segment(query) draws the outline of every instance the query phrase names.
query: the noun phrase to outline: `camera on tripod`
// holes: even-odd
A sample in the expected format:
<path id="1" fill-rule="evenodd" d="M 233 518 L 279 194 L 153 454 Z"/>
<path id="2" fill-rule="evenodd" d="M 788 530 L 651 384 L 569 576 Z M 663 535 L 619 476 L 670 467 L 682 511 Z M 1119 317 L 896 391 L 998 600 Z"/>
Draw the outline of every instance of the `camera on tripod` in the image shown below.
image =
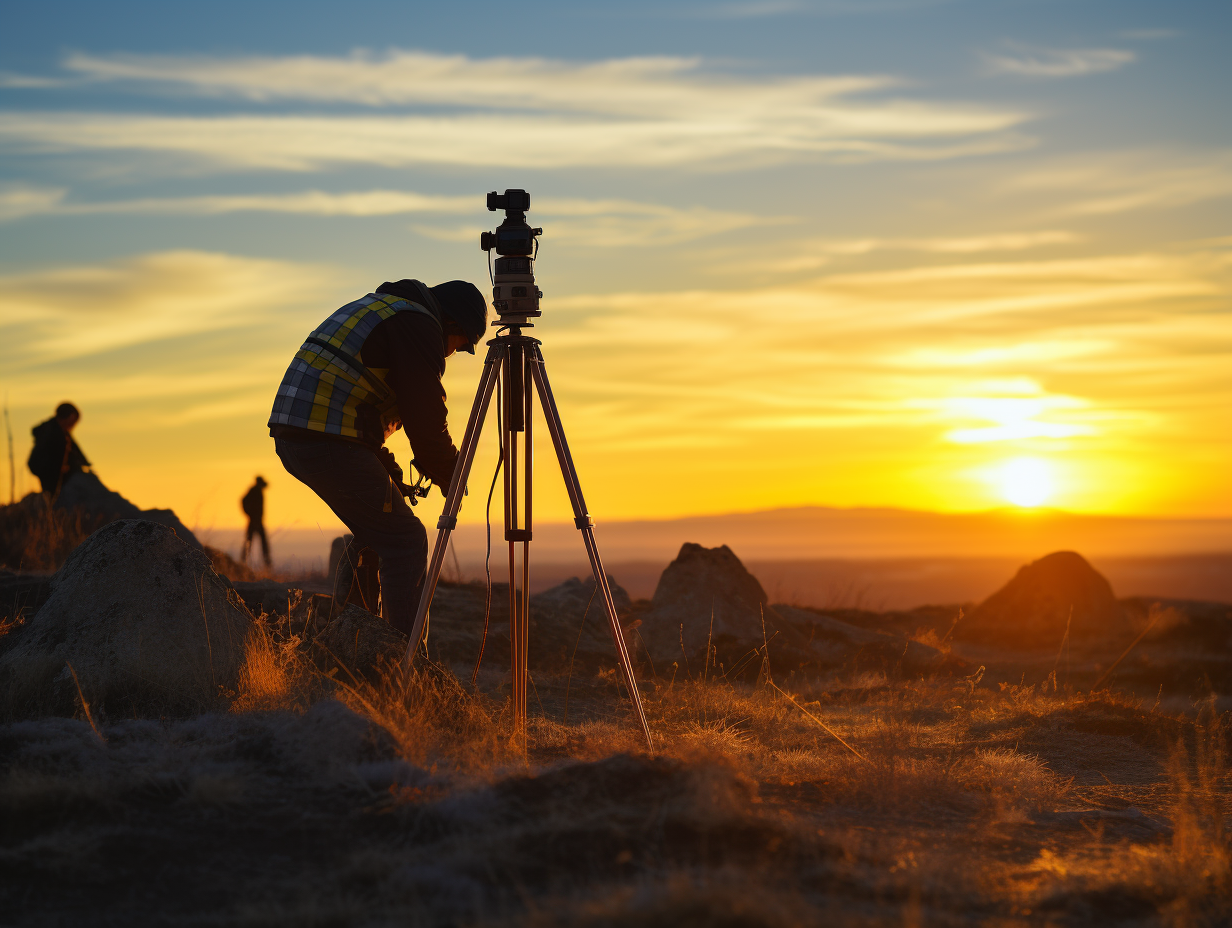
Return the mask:
<path id="1" fill-rule="evenodd" d="M 548 377 L 539 339 L 523 331 L 539 313 L 541 293 L 535 285 L 533 269 L 541 229 L 528 226 L 524 214 L 530 207 L 530 195 L 520 188 L 487 194 L 487 209 L 503 209 L 507 216 L 495 232 L 483 232 L 480 244 L 491 262 L 493 249 L 497 252 L 493 282 L 493 304 L 498 313 L 497 334 L 489 342 L 481 378 L 446 497 L 446 504 L 437 522 L 438 532 L 403 663 L 409 670 L 427 634 L 429 612 L 461 505 L 486 416 L 493 401 L 497 402 L 501 460 L 491 486 L 502 468 L 504 472 L 505 522 L 504 538 L 509 547 L 510 695 L 515 732 L 526 737 L 529 630 L 530 547 L 533 536 L 532 491 L 534 460 L 534 405 L 536 397 L 553 444 L 574 515 L 574 523 L 582 537 L 612 636 L 624 684 L 650 751 L 654 746 L 619 617 L 594 536 L 594 521 L 588 512 Z M 521 550 L 520 587 L 516 566 L 518 546 Z M 477 661 L 471 684 L 476 684 L 479 665 Z"/>
<path id="2" fill-rule="evenodd" d="M 493 278 L 493 306 L 500 318 L 499 324 L 528 324 L 527 318 L 541 315 L 538 303 L 543 294 L 534 283 L 533 264 L 541 228 L 532 228 L 526 222 L 525 213 L 530 207 L 530 193 L 520 189 L 507 189 L 503 195 L 493 191 L 487 194 L 487 207 L 489 211 L 504 210 L 507 216 L 494 232 L 481 232 L 481 249 L 489 253 L 494 249 L 499 256 L 495 261 L 495 272 Z"/>

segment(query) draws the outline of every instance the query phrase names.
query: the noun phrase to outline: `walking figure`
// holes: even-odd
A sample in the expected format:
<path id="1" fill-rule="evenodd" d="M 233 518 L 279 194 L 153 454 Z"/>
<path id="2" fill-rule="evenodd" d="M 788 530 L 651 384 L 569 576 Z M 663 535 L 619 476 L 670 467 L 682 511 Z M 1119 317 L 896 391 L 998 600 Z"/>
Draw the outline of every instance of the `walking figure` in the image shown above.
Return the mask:
<path id="1" fill-rule="evenodd" d="M 257 476 L 253 485 L 241 500 L 242 511 L 249 517 L 241 559 L 246 564 L 248 560 L 254 535 L 259 535 L 264 563 L 268 570 L 271 566 L 271 560 L 268 540 L 263 522 L 264 506 L 264 489 L 268 485 L 262 476 Z"/>

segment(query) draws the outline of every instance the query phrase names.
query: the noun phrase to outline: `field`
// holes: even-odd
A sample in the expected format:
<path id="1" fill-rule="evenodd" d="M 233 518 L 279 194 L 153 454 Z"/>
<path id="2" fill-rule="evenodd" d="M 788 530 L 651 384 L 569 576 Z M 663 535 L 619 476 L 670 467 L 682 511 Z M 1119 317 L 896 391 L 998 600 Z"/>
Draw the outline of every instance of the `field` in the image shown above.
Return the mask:
<path id="1" fill-rule="evenodd" d="M 408 681 L 392 673 L 369 680 L 318 670 L 286 626 L 273 621 L 250 639 L 243 683 L 228 712 L 176 719 L 52 718 L 13 722 L 0 729 L 0 906 L 6 924 L 321 926 L 381 925 L 672 926 L 901 925 L 1227 925 L 1232 897 L 1228 721 L 1208 701 L 1176 715 L 1116 692 L 1078 693 L 1055 684 L 997 685 L 965 677 L 905 680 L 869 673 L 731 683 L 705 668 L 642 684 L 656 749 L 647 753 L 610 669 L 580 675 L 533 674 L 530 729 L 524 742 L 511 734 L 499 661 L 489 661 L 472 690 L 467 666 L 430 665 Z"/>

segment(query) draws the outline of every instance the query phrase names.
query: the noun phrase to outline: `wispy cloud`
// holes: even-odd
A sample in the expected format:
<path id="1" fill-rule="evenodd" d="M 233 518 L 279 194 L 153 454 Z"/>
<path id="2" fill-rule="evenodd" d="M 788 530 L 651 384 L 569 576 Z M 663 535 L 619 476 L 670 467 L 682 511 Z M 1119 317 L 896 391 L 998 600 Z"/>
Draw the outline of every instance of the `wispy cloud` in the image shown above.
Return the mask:
<path id="1" fill-rule="evenodd" d="M 882 252 L 919 252 L 942 255 L 963 255 L 1007 251 L 1017 251 L 1071 244 L 1080 241 L 1082 237 L 1070 231 L 1058 229 L 1024 232 L 993 233 L 960 237 L 896 238 L 807 239 L 790 245 L 791 253 L 786 256 L 760 260 L 749 258 L 744 265 L 749 269 L 789 272 L 823 268 L 838 258 L 850 258 Z"/>
<path id="2" fill-rule="evenodd" d="M 748 19 L 795 14 L 808 11 L 810 6 L 798 0 L 750 0 L 750 2 L 722 3 L 689 10 L 687 14 L 697 18 L 716 19 Z"/>
<path id="3" fill-rule="evenodd" d="M 1229 260 L 1225 250 L 1207 254 L 1140 254 L 1086 259 L 974 263 L 831 275 L 805 286 L 756 290 L 611 294 L 554 299 L 546 317 L 555 369 L 575 403 L 584 396 L 596 414 L 580 417 L 588 441 L 613 448 L 636 430 L 666 428 L 683 437 L 735 430 L 936 429 L 936 436 L 953 444 L 1071 441 L 1140 427 L 1144 416 L 1161 403 L 1187 403 L 1227 360 L 1226 313 L 1216 313 Z M 671 420 L 651 426 L 645 404 Z M 618 415 L 597 414 L 606 403 L 620 407 Z M 685 340 L 696 350 L 681 354 L 674 346 Z M 748 319 L 774 321 L 750 327 Z"/>
<path id="4" fill-rule="evenodd" d="M 476 197 L 429 195 L 406 191 L 380 190 L 334 193 L 312 190 L 299 193 L 256 195 L 209 195 L 190 197 L 156 197 L 106 201 L 74 201 L 67 199 L 67 188 L 48 188 L 23 185 L 0 189 L 0 220 L 21 218 L 33 215 L 88 215 L 111 214 L 164 215 L 217 215 L 241 212 L 265 212 L 323 216 L 342 216 L 365 217 L 421 213 L 476 213 L 478 201 Z"/>
<path id="5" fill-rule="evenodd" d="M 65 87 L 75 83 L 81 83 L 80 79 L 74 78 L 52 78 L 40 76 L 18 74 L 10 72 L 0 72 L 0 88 L 11 89 L 52 89 Z"/>
<path id="6" fill-rule="evenodd" d="M 0 144 L 10 151 L 36 153 L 91 151 L 142 152 L 158 156 L 182 156 L 201 167 L 309 171 L 337 165 L 378 165 L 388 167 L 420 165 L 521 168 L 613 167 L 644 168 L 703 165 L 719 168 L 810 158 L 840 162 L 880 160 L 934 160 L 1018 150 L 1031 142 L 1005 130 L 1022 121 L 1018 115 L 988 111 L 948 111 L 910 104 L 888 104 L 863 111 L 814 112 L 811 119 L 781 121 L 765 114 L 734 115 L 727 121 L 595 121 L 577 118 L 517 118 L 510 116 L 409 117 L 279 116 L 173 117 L 85 113 L 0 113 Z"/>
<path id="7" fill-rule="evenodd" d="M 422 110 L 397 114 L 240 114 L 200 117 L 98 113 L 10 112 L 0 114 L 0 143 L 11 150 L 54 152 L 89 150 L 140 151 L 188 156 L 215 165 L 303 170 L 348 163 L 393 166 L 429 164 L 555 167 L 608 165 L 637 167 L 737 163 L 807 158 L 846 160 L 945 158 L 1013 149 L 1029 143 L 1014 131 L 1030 118 L 1019 109 L 885 96 L 898 82 L 884 75 L 753 77 L 722 73 L 693 58 L 633 58 L 581 63 L 533 58 L 475 59 L 422 52 L 393 52 L 383 56 L 271 57 L 70 56 L 64 64 L 78 79 L 167 93 L 180 92 L 263 105 L 305 103 Z"/>
<path id="8" fill-rule="evenodd" d="M 114 263 L 53 268 L 48 270 L 0 276 L 0 327 L 4 328 L 18 371 L 36 369 L 69 359 L 133 348 L 144 344 L 220 330 L 251 327 L 254 319 L 264 320 L 336 283 L 334 273 L 322 267 L 196 251 L 172 251 L 144 255 Z"/>
<path id="9" fill-rule="evenodd" d="M 653 247 L 682 243 L 738 229 L 795 222 L 793 217 L 770 217 L 710 209 L 705 207 L 677 208 L 664 205 L 614 200 L 597 201 L 544 197 L 535 201 L 535 215 L 550 222 L 550 240 L 572 248 Z M 454 241 L 467 241 L 475 239 L 480 226 L 469 226 L 448 228 L 437 226 L 416 226 L 416 230 L 429 237 Z"/>
<path id="10" fill-rule="evenodd" d="M 983 56 L 987 66 L 995 73 L 1044 78 L 1064 78 L 1113 71 L 1133 62 L 1136 58 L 1135 53 L 1129 50 L 1108 48 L 1088 48 L 1084 49 L 1048 49 L 1026 50 L 1013 54 L 987 54 Z"/>
<path id="11" fill-rule="evenodd" d="M 1105 215 L 1150 208 L 1173 208 L 1232 196 L 1232 150 L 1208 151 L 1103 152 L 1060 160 L 1024 173 L 1008 181 L 1006 187 L 1015 192 L 1068 194 L 1063 203 L 1048 210 L 1055 215 Z"/>
<path id="12" fill-rule="evenodd" d="M 328 217 L 368 217 L 419 214 L 483 215 L 486 221 L 464 226 L 416 225 L 421 234 L 448 241 L 469 241 L 475 239 L 481 226 L 486 226 L 488 215 L 477 196 L 428 195 L 407 191 L 381 190 L 335 193 L 312 190 L 298 193 L 261 195 L 215 195 L 84 202 L 68 200 L 66 188 L 19 186 L 0 189 L 0 221 L 43 215 L 73 216 L 90 215 L 220 215 L 242 212 L 265 212 Z M 737 229 L 795 221 L 788 217 L 767 217 L 699 207 L 685 208 L 615 199 L 594 200 L 537 196 L 534 201 L 534 216 L 552 221 L 552 239 L 584 248 L 675 244 Z"/>

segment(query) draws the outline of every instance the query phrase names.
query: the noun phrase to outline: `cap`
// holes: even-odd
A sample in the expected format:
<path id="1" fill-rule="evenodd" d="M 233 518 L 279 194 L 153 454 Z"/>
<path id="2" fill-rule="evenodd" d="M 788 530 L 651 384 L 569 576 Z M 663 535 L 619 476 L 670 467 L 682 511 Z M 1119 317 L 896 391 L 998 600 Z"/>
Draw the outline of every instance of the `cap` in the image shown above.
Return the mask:
<path id="1" fill-rule="evenodd" d="M 462 349 L 474 355 L 474 347 L 487 331 L 487 303 L 481 291 L 471 283 L 459 279 L 442 283 L 429 289 L 444 314 L 466 334 L 470 343 Z"/>

